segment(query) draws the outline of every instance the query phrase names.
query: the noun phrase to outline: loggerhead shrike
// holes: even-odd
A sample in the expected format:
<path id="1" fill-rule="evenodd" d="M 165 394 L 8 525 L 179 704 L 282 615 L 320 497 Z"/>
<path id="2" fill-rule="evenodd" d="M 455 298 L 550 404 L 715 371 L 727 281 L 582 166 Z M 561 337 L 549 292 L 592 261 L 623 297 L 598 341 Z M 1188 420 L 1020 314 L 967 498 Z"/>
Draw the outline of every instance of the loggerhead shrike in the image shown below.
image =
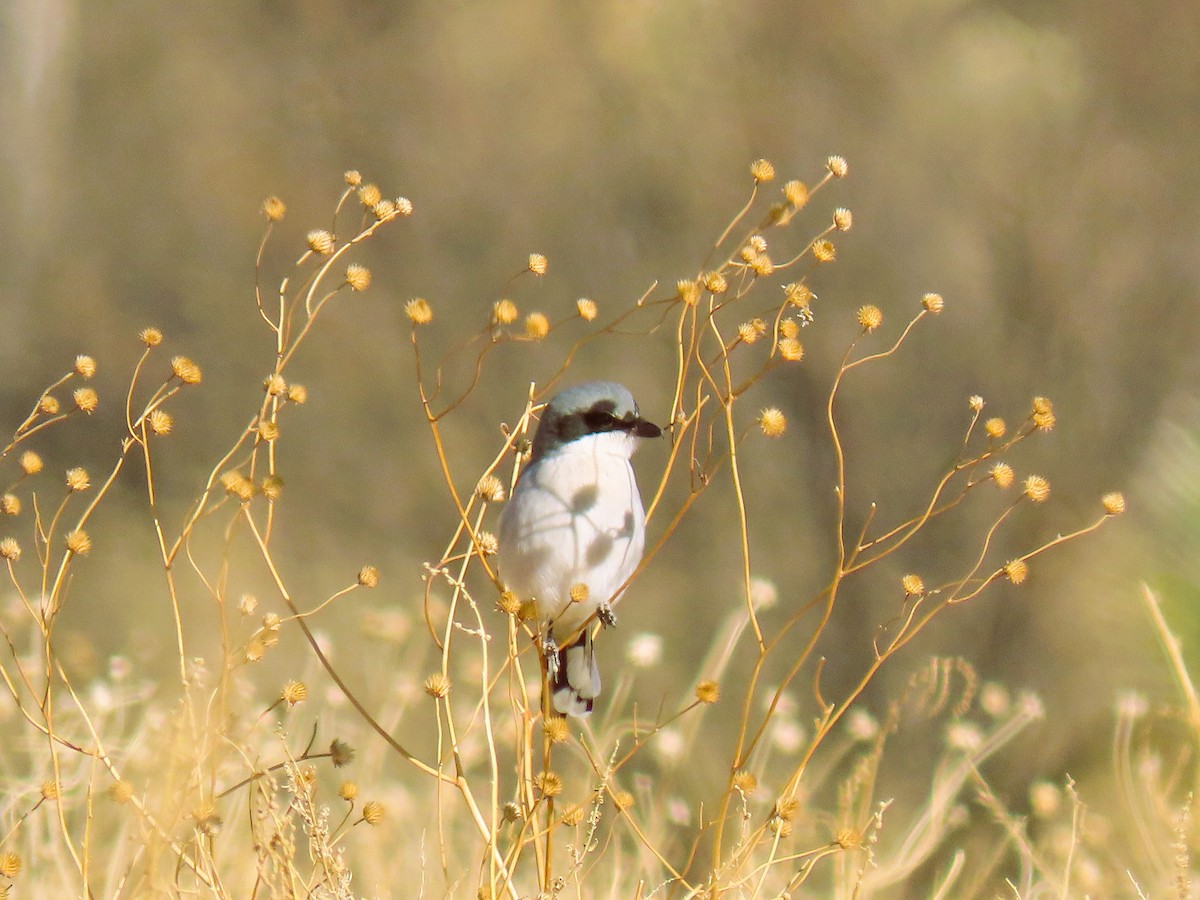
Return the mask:
<path id="1" fill-rule="evenodd" d="M 561 714 L 583 717 L 590 713 L 601 686 L 588 620 L 595 614 L 604 626 L 616 624 L 612 608 L 619 590 L 643 557 L 646 518 L 630 460 L 641 438 L 661 437 L 662 429 L 641 417 L 631 392 L 617 383 L 597 381 L 574 386 L 556 395 L 542 411 L 529 462 L 520 475 L 499 524 L 499 566 L 501 578 L 520 600 L 535 602 L 547 663 L 553 706 Z"/>

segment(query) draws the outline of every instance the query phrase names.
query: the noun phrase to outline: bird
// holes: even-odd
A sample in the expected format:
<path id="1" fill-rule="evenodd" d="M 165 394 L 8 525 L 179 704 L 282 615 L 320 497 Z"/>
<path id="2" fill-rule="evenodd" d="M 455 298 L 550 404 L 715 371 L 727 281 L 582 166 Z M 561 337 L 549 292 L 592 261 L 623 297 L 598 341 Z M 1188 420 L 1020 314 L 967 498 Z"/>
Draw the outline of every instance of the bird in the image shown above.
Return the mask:
<path id="1" fill-rule="evenodd" d="M 565 389 L 545 404 L 532 443 L 529 460 L 519 475 L 499 522 L 498 565 L 500 581 L 522 601 L 535 603 L 552 705 L 557 713 L 583 718 L 590 713 L 602 686 L 593 646 L 591 620 L 596 617 L 605 628 L 616 624 L 613 608 L 627 580 L 643 558 L 645 538 L 645 513 L 630 458 L 642 440 L 660 437 L 663 429 L 642 417 L 630 390 L 612 381 L 590 381 Z"/>

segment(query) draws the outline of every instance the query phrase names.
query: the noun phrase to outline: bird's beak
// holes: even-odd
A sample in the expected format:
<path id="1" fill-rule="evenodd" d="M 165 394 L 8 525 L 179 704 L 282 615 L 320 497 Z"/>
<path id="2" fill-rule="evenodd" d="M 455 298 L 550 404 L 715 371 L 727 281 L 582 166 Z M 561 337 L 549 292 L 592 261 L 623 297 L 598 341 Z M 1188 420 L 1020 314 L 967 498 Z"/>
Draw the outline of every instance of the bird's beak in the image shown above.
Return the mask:
<path id="1" fill-rule="evenodd" d="M 638 418 L 631 430 L 634 435 L 644 438 L 659 438 L 662 434 L 662 428 L 647 420 Z"/>

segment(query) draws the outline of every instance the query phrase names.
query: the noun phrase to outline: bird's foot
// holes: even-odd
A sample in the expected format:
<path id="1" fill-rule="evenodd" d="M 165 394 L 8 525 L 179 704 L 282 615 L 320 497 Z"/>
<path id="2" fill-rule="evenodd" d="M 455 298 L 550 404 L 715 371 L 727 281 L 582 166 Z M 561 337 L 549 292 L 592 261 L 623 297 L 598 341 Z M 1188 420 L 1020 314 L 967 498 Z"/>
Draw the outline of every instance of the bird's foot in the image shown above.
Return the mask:
<path id="1" fill-rule="evenodd" d="M 602 602 L 597 609 L 597 617 L 601 624 L 605 629 L 617 626 L 617 618 L 611 605 L 607 602 Z"/>
<path id="2" fill-rule="evenodd" d="M 546 666 L 548 678 L 552 682 L 556 679 L 560 666 L 560 653 L 559 648 L 552 636 L 548 635 L 543 638 L 542 647 L 543 653 L 546 660 Z"/>

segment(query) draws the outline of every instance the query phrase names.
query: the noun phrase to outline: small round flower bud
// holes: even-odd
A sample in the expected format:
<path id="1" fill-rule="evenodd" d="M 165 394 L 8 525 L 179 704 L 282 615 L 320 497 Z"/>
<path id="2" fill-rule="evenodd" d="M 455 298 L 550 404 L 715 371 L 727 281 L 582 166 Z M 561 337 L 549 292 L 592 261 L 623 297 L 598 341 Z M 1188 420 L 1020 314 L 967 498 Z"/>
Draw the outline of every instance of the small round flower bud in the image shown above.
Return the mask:
<path id="1" fill-rule="evenodd" d="M 695 695 L 698 701 L 705 704 L 713 704 L 719 700 L 720 692 L 719 686 L 716 682 L 709 680 L 703 680 L 697 684 L 695 691 Z"/>
<path id="2" fill-rule="evenodd" d="M 492 318 L 494 323 L 502 325 L 506 325 L 510 324 L 516 320 L 519 314 L 516 304 L 511 299 L 501 299 L 494 302 Z"/>
<path id="3" fill-rule="evenodd" d="M 526 317 L 525 324 L 525 334 L 531 339 L 536 341 L 544 339 L 550 333 L 550 323 L 547 317 L 543 314 L 539 312 L 533 312 Z"/>
<path id="4" fill-rule="evenodd" d="M 751 174 L 756 183 L 763 183 L 772 181 L 775 177 L 775 170 L 773 165 L 768 161 L 764 159 L 758 159 L 751 164 L 750 169 Z"/>
<path id="5" fill-rule="evenodd" d="M 1123 495 L 1119 492 L 1112 492 L 1104 495 L 1101 499 L 1102 505 L 1107 515 L 1114 516 L 1124 513 L 1126 509 L 1126 504 Z"/>
<path id="6" fill-rule="evenodd" d="M 533 253 L 529 255 L 527 265 L 528 270 L 535 275 L 540 276 L 546 273 L 548 266 L 548 261 L 547 257 L 539 253 Z"/>
<path id="7" fill-rule="evenodd" d="M 370 209 L 379 203 L 382 198 L 381 192 L 377 185 L 373 184 L 365 184 L 360 187 L 358 191 L 358 198 L 363 207 Z"/>
<path id="8" fill-rule="evenodd" d="M 836 249 L 834 244 L 830 241 L 826 239 L 818 239 L 811 244 L 811 248 L 814 258 L 819 262 L 825 263 L 834 261 L 836 257 Z"/>
<path id="9" fill-rule="evenodd" d="M 852 226 L 852 214 L 850 209 L 839 207 L 833 212 L 833 222 L 835 226 L 839 231 L 846 232 L 850 230 Z"/>
<path id="10" fill-rule="evenodd" d="M 595 320 L 598 314 L 598 307 L 594 300 L 586 298 L 581 298 L 576 301 L 576 307 L 578 315 L 584 320 L 589 322 Z"/>
<path id="11" fill-rule="evenodd" d="M 781 357 L 785 360 L 793 362 L 798 362 L 802 360 L 804 355 L 804 348 L 800 341 L 794 338 L 784 338 L 779 341 L 778 348 Z"/>
<path id="12" fill-rule="evenodd" d="M 139 334 L 139 339 L 145 346 L 150 347 L 158 346 L 162 342 L 163 338 L 162 332 L 158 328 L 152 327 L 146 327 L 141 330 Z"/>
<path id="13" fill-rule="evenodd" d="M 430 696 L 436 699 L 441 699 L 446 697 L 452 688 L 449 679 L 443 674 L 439 672 L 432 674 L 425 679 L 424 684 L 424 690 Z"/>
<path id="14" fill-rule="evenodd" d="M 790 180 L 784 185 L 783 190 L 784 196 L 788 203 L 797 209 L 804 207 L 807 203 L 809 199 L 809 190 L 807 186 L 804 182 L 797 180 Z"/>
<path id="15" fill-rule="evenodd" d="M 304 404 L 307 399 L 307 391 L 305 385 L 294 384 L 288 387 L 287 397 L 289 401 L 298 405 Z"/>
<path id="16" fill-rule="evenodd" d="M 302 702 L 307 698 L 308 692 L 307 686 L 301 681 L 290 680 L 284 684 L 281 693 L 281 699 L 290 706 L 294 706 Z"/>
<path id="17" fill-rule="evenodd" d="M 353 187 L 359 187 L 362 183 L 362 174 L 357 170 L 347 170 L 344 174 L 344 180 L 347 185 Z"/>
<path id="18" fill-rule="evenodd" d="M 497 602 L 499 609 L 509 615 L 517 615 L 521 609 L 522 603 L 512 591 L 505 590 L 500 595 Z"/>
<path id="19" fill-rule="evenodd" d="M 21 509 L 21 501 L 16 495 L 9 493 L 5 493 L 0 498 L 0 513 L 10 516 L 15 516 L 19 514 Z"/>
<path id="20" fill-rule="evenodd" d="M 374 566 L 370 565 L 366 565 L 359 569 L 356 580 L 358 585 L 368 588 L 374 588 L 378 585 L 380 577 L 378 569 Z"/>
<path id="21" fill-rule="evenodd" d="M 883 315 L 881 311 L 877 306 L 871 305 L 865 305 L 859 308 L 856 315 L 857 320 L 864 333 L 872 332 L 881 326 L 883 319 Z"/>
<path id="22" fill-rule="evenodd" d="M 688 279 L 681 279 L 677 281 L 676 288 L 679 299 L 683 301 L 687 306 L 695 306 L 699 299 L 699 286 L 696 281 Z"/>
<path id="23" fill-rule="evenodd" d="M 47 394 L 42 397 L 39 401 L 38 408 L 41 413 L 49 415 L 56 415 L 60 410 L 60 405 L 58 400 L 54 397 Z"/>
<path id="24" fill-rule="evenodd" d="M 405 306 L 405 312 L 408 318 L 416 325 L 425 325 L 432 321 L 433 315 L 432 309 L 428 301 L 423 298 L 415 298 L 408 301 Z"/>
<path id="25" fill-rule="evenodd" d="M 74 369 L 78 375 L 86 380 L 92 378 L 96 371 L 97 366 L 95 360 L 91 356 L 81 355 L 76 357 Z"/>
<path id="26" fill-rule="evenodd" d="M 1050 484 L 1046 478 L 1036 475 L 1031 475 L 1025 479 L 1023 490 L 1024 496 L 1033 502 L 1038 503 L 1046 501 L 1050 494 Z"/>
<path id="27" fill-rule="evenodd" d="M 372 826 L 378 825 L 383 819 L 385 812 L 383 804 L 377 801 L 369 801 L 363 805 L 362 813 L 362 817 L 365 822 Z"/>
<path id="28" fill-rule="evenodd" d="M 566 718 L 561 716 L 552 716 L 545 720 L 544 728 L 546 735 L 553 744 L 558 744 L 565 743 L 569 738 L 569 727 Z"/>
<path id="29" fill-rule="evenodd" d="M 396 209 L 399 216 L 406 217 L 411 216 L 414 210 L 414 206 L 411 200 L 405 197 L 397 197 L 395 201 Z"/>
<path id="30" fill-rule="evenodd" d="M 0 540 L 0 558 L 14 562 L 18 561 L 22 552 L 18 542 L 13 537 L 6 537 Z"/>
<path id="31" fill-rule="evenodd" d="M 635 801 L 635 797 L 630 791 L 624 790 L 614 791 L 612 796 L 613 804 L 617 811 L 625 811 L 633 807 Z"/>
<path id="32" fill-rule="evenodd" d="M 848 165 L 846 160 L 840 156 L 831 156 L 827 159 L 826 166 L 829 172 L 836 178 L 843 178 L 848 172 Z"/>
<path id="33" fill-rule="evenodd" d="M 109 794 L 112 800 L 120 805 L 126 805 L 133 797 L 135 792 L 133 786 L 129 781 L 121 780 L 114 783 L 109 789 Z"/>
<path id="34" fill-rule="evenodd" d="M 200 367 L 187 357 L 183 356 L 176 356 L 171 361 L 172 374 L 185 384 L 199 384 L 202 380 L 202 373 Z"/>
<path id="35" fill-rule="evenodd" d="M 278 196 L 270 196 L 263 201 L 261 208 L 262 214 L 272 223 L 280 221 L 283 219 L 286 213 L 286 205 Z"/>
<path id="36" fill-rule="evenodd" d="M 1024 560 L 1018 559 L 1007 562 L 1003 570 L 1006 578 L 1014 585 L 1018 585 L 1024 582 L 1028 575 L 1028 566 Z"/>
<path id="37" fill-rule="evenodd" d="M 706 290 L 713 294 L 721 294 L 728 290 L 728 285 L 724 276 L 720 272 L 715 271 L 707 273 L 703 277 L 703 282 Z"/>
<path id="38" fill-rule="evenodd" d="M 306 244 L 311 251 L 320 255 L 328 255 L 334 250 L 335 239 L 333 234 L 326 230 L 318 229 L 309 232 L 306 236 Z"/>
<path id="39" fill-rule="evenodd" d="M 590 590 L 587 584 L 581 582 L 572 585 L 569 590 L 569 598 L 572 603 L 585 603 L 589 598 L 590 594 Z"/>
<path id="40" fill-rule="evenodd" d="M 1003 438 L 1008 430 L 1004 418 L 994 417 L 988 419 L 984 424 L 984 428 L 989 437 L 996 439 Z"/>
<path id="41" fill-rule="evenodd" d="M 76 389 L 73 393 L 73 398 L 75 407 L 86 414 L 92 413 L 98 406 L 98 396 L 95 390 L 89 387 Z"/>
<path id="42" fill-rule="evenodd" d="M 763 409 L 760 413 L 758 421 L 761 431 L 766 437 L 775 438 L 782 436 L 785 432 L 787 427 L 787 421 L 783 412 L 776 407 Z"/>
<path id="43" fill-rule="evenodd" d="M 938 314 L 944 309 L 944 299 L 939 293 L 926 293 L 922 298 L 921 304 L 924 309 L 932 314 Z"/>
<path id="44" fill-rule="evenodd" d="M 350 802 L 357 798 L 359 791 L 358 785 L 354 781 L 346 780 L 340 786 L 338 792 L 339 796 L 344 800 Z"/>
<path id="45" fill-rule="evenodd" d="M 25 451 L 21 456 L 19 462 L 21 468 L 26 475 L 34 475 L 41 471 L 43 467 L 43 462 L 40 456 L 34 451 Z"/>
<path id="46" fill-rule="evenodd" d="M 1014 472 L 1009 464 L 1001 462 L 992 466 L 989 472 L 989 476 L 996 485 L 1002 489 L 1006 489 L 1013 483 L 1014 477 Z"/>
<path id="47" fill-rule="evenodd" d="M 66 473 L 66 482 L 68 491 L 73 492 L 81 492 L 87 490 L 90 486 L 90 480 L 89 475 L 85 469 L 77 467 L 69 469 Z"/>
<path id="48" fill-rule="evenodd" d="M 561 777 L 556 773 L 552 771 L 543 771 L 534 777 L 534 785 L 543 796 L 550 798 L 560 795 L 563 790 L 563 782 Z"/>
<path id="49" fill-rule="evenodd" d="M 505 498 L 505 490 L 503 482 L 496 475 L 486 475 L 477 483 L 475 493 L 482 499 L 489 502 L 502 502 Z"/>
<path id="50" fill-rule="evenodd" d="M 73 554 L 82 555 L 88 554 L 92 547 L 92 543 L 90 538 L 84 530 L 76 530 L 67 534 L 65 540 L 68 551 Z"/>
<path id="51" fill-rule="evenodd" d="M 925 587 L 922 579 L 917 574 L 907 574 L 900 579 L 902 587 L 906 595 L 919 597 L 924 595 L 925 591 Z"/>
<path id="52" fill-rule="evenodd" d="M 353 264 L 346 269 L 346 283 L 353 291 L 360 292 L 365 291 L 369 286 L 371 282 L 371 271 L 363 265 Z"/>

